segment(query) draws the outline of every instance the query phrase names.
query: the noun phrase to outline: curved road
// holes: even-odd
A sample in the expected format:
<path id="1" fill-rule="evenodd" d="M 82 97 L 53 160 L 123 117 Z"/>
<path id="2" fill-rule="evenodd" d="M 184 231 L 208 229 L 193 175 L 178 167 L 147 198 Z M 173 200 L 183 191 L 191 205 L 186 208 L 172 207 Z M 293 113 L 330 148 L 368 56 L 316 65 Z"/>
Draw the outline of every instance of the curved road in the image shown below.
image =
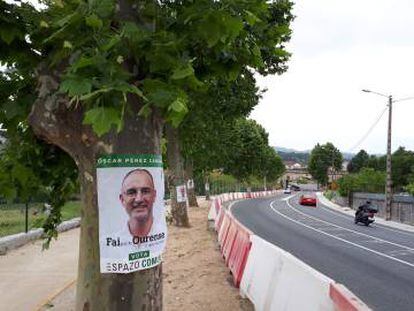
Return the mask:
<path id="1" fill-rule="evenodd" d="M 232 207 L 232 213 L 237 219 L 257 235 L 287 251 L 317 270 L 338 282 L 344 284 L 374 310 L 384 310 L 403 311 L 414 310 L 414 233 L 408 232 L 374 224 L 367 227 L 363 225 L 355 225 L 351 217 L 335 211 L 319 203 L 317 208 L 298 205 L 299 192 L 291 195 L 280 195 L 276 197 L 247 200 L 236 202 Z"/>

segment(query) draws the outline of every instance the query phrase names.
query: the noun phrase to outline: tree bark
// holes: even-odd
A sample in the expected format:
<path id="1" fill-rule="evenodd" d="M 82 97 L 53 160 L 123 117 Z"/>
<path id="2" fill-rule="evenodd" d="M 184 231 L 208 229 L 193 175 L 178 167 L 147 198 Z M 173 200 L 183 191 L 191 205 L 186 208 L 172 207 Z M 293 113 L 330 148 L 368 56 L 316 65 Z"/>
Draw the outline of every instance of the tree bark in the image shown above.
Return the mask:
<path id="1" fill-rule="evenodd" d="M 82 105 L 69 107 L 68 99 L 58 93 L 59 77 L 58 73 L 51 73 L 45 69 L 38 71 L 39 95 L 37 100 L 34 104 L 29 118 L 29 122 L 38 136 L 53 144 L 57 145 L 70 154 L 78 166 L 81 186 L 82 212 L 77 288 L 76 310 L 162 310 L 162 264 L 154 268 L 127 274 L 100 274 L 99 234 L 96 173 L 96 158 L 104 154 L 161 154 L 160 142 L 162 131 L 162 120 L 155 111 L 147 120 L 136 116 L 142 104 L 134 97 L 128 97 L 128 103 L 131 113 L 125 116 L 123 129 L 121 133 L 112 132 L 100 138 L 92 131 L 91 127 L 83 124 L 83 117 L 84 113 Z"/>
<path id="2" fill-rule="evenodd" d="M 180 144 L 179 141 L 178 130 L 167 124 L 165 128 L 166 132 L 167 141 L 167 158 L 169 169 L 169 174 L 168 178 L 170 187 L 170 197 L 171 211 L 173 222 L 176 226 L 182 227 L 186 227 L 190 226 L 189 221 L 187 207 L 187 201 L 182 202 L 178 202 L 178 191 L 177 187 L 186 190 L 185 184 L 183 160 L 181 154 Z"/>
<path id="3" fill-rule="evenodd" d="M 185 174 L 187 182 L 187 189 L 189 206 L 194 207 L 199 207 L 195 191 L 195 187 L 193 177 L 193 164 L 191 159 L 190 159 L 186 161 L 185 162 Z M 192 187 L 188 187 L 191 183 Z"/>

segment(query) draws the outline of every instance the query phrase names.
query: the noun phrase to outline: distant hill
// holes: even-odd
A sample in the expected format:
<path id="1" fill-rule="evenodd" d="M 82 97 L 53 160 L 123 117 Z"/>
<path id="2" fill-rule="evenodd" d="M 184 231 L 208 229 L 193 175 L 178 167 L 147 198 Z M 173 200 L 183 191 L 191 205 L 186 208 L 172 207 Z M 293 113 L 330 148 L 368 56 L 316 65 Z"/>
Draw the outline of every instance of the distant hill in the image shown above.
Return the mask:
<path id="1" fill-rule="evenodd" d="M 278 152 L 291 153 L 310 153 L 310 151 L 309 150 L 303 151 L 299 151 L 294 149 L 281 147 L 277 146 L 274 146 L 276 147 L 272 147 Z"/>
<path id="2" fill-rule="evenodd" d="M 306 165 L 308 161 L 310 153 L 309 152 L 305 152 L 297 151 L 293 149 L 291 149 L 280 147 L 273 147 L 280 156 L 284 162 L 287 161 L 291 161 L 299 163 L 303 165 Z"/>
<path id="3" fill-rule="evenodd" d="M 306 165 L 309 159 L 310 154 L 310 150 L 303 151 L 299 151 L 294 149 L 276 146 L 274 147 L 273 147 L 280 156 L 281 157 L 283 161 L 293 161 L 301 164 L 305 164 Z M 349 161 L 355 154 L 343 152 L 342 154 L 344 159 L 344 160 Z"/>

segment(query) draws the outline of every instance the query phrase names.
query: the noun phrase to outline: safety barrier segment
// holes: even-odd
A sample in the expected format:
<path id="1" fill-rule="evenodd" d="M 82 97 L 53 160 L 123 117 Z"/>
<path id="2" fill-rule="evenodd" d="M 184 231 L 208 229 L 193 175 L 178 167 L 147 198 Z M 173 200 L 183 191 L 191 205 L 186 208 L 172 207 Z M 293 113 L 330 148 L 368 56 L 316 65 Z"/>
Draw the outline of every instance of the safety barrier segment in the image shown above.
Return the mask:
<path id="1" fill-rule="evenodd" d="M 234 222 L 230 217 L 230 223 L 227 234 L 224 241 L 221 249 L 223 257 L 224 257 L 226 265 L 228 266 L 229 258 L 238 234 L 238 229 Z"/>
<path id="2" fill-rule="evenodd" d="M 214 201 L 216 212 L 218 214 L 220 210 L 222 205 L 220 199 L 218 198 L 217 197 Z"/>
<path id="3" fill-rule="evenodd" d="M 334 310 L 334 306 L 332 301 L 329 296 L 329 286 L 333 281 L 297 259 L 292 255 L 256 236 L 251 235 L 252 246 L 247 261 L 240 285 L 240 292 L 243 297 L 248 297 L 254 305 L 256 310 L 325 310 Z"/>
<path id="4" fill-rule="evenodd" d="M 251 232 L 243 227 L 232 215 L 232 220 L 234 225 L 237 229 L 237 233 L 234 240 L 233 246 L 230 253 L 228 261 L 228 266 L 232 274 L 233 278 L 233 282 L 236 287 L 239 287 L 247 260 L 251 247 L 251 243 L 250 238 Z"/>
<path id="5" fill-rule="evenodd" d="M 218 231 L 217 226 L 217 219 L 220 218 L 220 211 L 224 202 L 231 201 L 239 199 L 243 199 L 254 198 L 264 196 L 269 196 L 277 193 L 276 189 L 271 191 L 257 192 L 252 192 L 248 193 L 244 192 L 235 192 L 222 194 L 214 197 L 211 201 L 210 209 L 208 215 L 208 220 L 213 221 L 217 231 Z"/>
<path id="6" fill-rule="evenodd" d="M 223 208 L 221 208 L 218 215 L 215 220 L 215 228 L 216 232 L 219 232 L 221 226 L 224 218 L 225 213 L 225 209 Z"/>
<path id="7" fill-rule="evenodd" d="M 224 213 L 222 224 L 218 232 L 218 242 L 221 247 L 223 246 L 227 237 L 228 232 L 231 222 L 231 220 L 227 212 Z"/>
<path id="8" fill-rule="evenodd" d="M 217 208 L 217 199 L 213 198 L 210 203 L 210 207 L 208 215 L 208 221 L 215 221 L 219 212 L 219 208 Z"/>
<path id="9" fill-rule="evenodd" d="M 335 307 L 335 311 L 370 311 L 371 309 L 342 284 L 334 283 L 330 283 L 329 295 L 333 302 Z"/>

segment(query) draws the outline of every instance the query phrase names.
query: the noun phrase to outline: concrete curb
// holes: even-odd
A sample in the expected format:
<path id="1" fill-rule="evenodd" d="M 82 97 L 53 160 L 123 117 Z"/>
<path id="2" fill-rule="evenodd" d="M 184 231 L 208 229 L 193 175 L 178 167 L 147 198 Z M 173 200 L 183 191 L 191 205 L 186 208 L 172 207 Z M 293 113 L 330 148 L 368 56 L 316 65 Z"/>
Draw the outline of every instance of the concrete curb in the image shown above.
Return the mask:
<path id="1" fill-rule="evenodd" d="M 327 198 L 326 198 L 322 192 L 317 192 L 316 194 L 320 202 L 325 205 L 329 208 L 347 215 L 354 217 L 355 213 L 355 212 L 352 208 L 348 207 L 343 207 L 335 203 L 334 203 Z M 386 221 L 382 218 L 376 217 L 375 219 L 375 223 L 385 226 L 414 233 L 414 226 L 409 225 L 395 222 L 396 221 Z"/>
<path id="2" fill-rule="evenodd" d="M 31 241 L 37 240 L 43 236 L 43 228 L 36 229 L 32 229 L 27 233 L 20 233 L 12 235 L 7 236 L 0 238 L 0 255 L 5 255 L 9 250 L 17 248 L 22 246 Z M 80 216 L 67 221 L 65 221 L 58 225 L 57 230 L 59 232 L 63 232 L 80 226 Z"/>

